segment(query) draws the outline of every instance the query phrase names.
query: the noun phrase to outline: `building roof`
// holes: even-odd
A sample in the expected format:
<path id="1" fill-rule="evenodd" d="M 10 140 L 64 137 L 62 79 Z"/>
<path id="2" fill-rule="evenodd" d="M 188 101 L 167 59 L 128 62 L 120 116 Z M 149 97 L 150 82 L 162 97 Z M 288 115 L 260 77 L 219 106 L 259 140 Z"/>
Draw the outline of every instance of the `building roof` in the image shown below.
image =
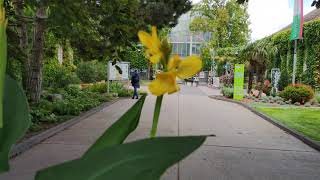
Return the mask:
<path id="1" fill-rule="evenodd" d="M 307 22 L 318 19 L 320 19 L 320 9 L 316 9 L 312 11 L 304 16 L 304 21 Z M 290 29 L 292 25 L 292 22 L 291 24 L 285 27 L 278 32 Z"/>

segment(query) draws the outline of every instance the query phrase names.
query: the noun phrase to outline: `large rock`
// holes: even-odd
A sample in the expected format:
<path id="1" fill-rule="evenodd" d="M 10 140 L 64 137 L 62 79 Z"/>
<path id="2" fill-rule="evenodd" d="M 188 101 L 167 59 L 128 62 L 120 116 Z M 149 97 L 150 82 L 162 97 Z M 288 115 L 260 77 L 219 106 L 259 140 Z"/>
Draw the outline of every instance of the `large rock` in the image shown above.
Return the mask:
<path id="1" fill-rule="evenodd" d="M 52 95 L 48 95 L 47 99 L 52 102 L 57 101 L 62 101 L 63 99 L 63 95 L 59 94 L 50 94 Z"/>
<path id="2" fill-rule="evenodd" d="M 258 90 L 254 90 L 252 93 L 252 94 L 254 97 L 258 97 L 260 92 Z"/>
<path id="3" fill-rule="evenodd" d="M 294 105 L 299 106 L 301 106 L 301 103 L 299 102 L 295 102 Z"/>
<path id="4" fill-rule="evenodd" d="M 311 103 L 309 102 L 307 102 L 307 104 L 306 102 L 304 106 L 307 107 L 311 107 Z"/>

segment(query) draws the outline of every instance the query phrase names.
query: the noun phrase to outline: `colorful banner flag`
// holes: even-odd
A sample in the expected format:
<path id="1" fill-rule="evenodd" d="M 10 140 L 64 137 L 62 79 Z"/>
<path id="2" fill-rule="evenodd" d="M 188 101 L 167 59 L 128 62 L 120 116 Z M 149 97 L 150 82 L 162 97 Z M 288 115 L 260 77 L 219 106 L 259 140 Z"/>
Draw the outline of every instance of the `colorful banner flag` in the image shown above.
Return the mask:
<path id="1" fill-rule="evenodd" d="M 294 0 L 294 15 L 293 19 L 292 30 L 291 34 L 290 39 L 291 40 L 303 39 L 303 26 L 304 22 L 303 11 L 303 0 Z"/>
<path id="2" fill-rule="evenodd" d="M 310 7 L 314 0 L 303 0 L 305 8 Z M 289 8 L 292 9 L 294 8 L 294 4 L 295 0 L 290 0 L 288 1 L 289 5 Z"/>

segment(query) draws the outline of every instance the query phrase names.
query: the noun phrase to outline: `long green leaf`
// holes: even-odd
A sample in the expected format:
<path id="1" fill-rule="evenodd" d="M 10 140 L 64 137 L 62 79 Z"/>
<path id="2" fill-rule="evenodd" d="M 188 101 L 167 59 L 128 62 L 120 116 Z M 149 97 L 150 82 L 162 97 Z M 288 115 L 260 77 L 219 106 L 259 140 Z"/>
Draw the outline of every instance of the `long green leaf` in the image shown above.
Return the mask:
<path id="1" fill-rule="evenodd" d="M 161 176 L 168 168 L 181 160 L 190 154 L 202 145 L 206 138 L 205 136 L 197 137 L 171 137 L 153 138 L 126 144 L 119 145 L 104 149 L 88 156 L 59 165 L 48 168 L 37 173 L 35 180 L 114 180 L 158 180 Z"/>
<path id="2" fill-rule="evenodd" d="M 85 156 L 106 148 L 107 147 L 113 147 L 111 146 L 122 144 L 129 134 L 134 131 L 137 127 L 139 122 L 140 117 L 143 106 L 146 96 L 147 95 L 143 95 L 137 103 L 132 107 L 116 122 L 109 128 L 106 131 L 89 149 L 85 154 Z"/>
<path id="3" fill-rule="evenodd" d="M 3 111 L 3 103 L 4 89 L 5 79 L 5 75 L 7 60 L 7 37 L 6 32 L 7 20 L 5 16 L 5 10 L 3 6 L 3 0 L 0 0 L 0 103 L 0 128 L 3 128 L 3 116 L 4 118 Z"/>
<path id="4" fill-rule="evenodd" d="M 9 153 L 11 148 L 18 140 L 20 138 L 24 135 L 28 128 L 30 124 L 28 105 L 26 97 L 22 89 L 16 81 L 7 76 L 5 81 L 4 104 L 4 124 L 3 128 L 0 128 L 0 173 L 4 172 L 9 170 Z"/>

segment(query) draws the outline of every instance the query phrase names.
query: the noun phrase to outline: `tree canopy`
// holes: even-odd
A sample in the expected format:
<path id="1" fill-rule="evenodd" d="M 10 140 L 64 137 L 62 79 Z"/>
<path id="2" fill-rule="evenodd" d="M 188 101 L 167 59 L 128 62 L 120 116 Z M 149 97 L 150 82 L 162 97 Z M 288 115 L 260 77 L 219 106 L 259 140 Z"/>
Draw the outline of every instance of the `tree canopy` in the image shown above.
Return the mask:
<path id="1" fill-rule="evenodd" d="M 248 20 L 249 16 L 247 12 L 247 7 L 240 5 L 234 0 L 227 1 L 223 0 L 205 0 L 200 3 L 193 9 L 193 13 L 195 17 L 189 28 L 193 31 L 209 32 L 213 35 L 210 41 L 211 46 L 216 48 L 235 47 L 239 46 L 244 45 L 248 42 L 250 33 Z"/>
<path id="2" fill-rule="evenodd" d="M 20 67 L 21 77 L 24 87 L 30 96 L 31 101 L 38 101 L 40 97 L 42 80 L 42 65 L 45 59 L 50 59 L 55 52 L 57 44 L 64 45 L 69 44 L 73 50 L 75 58 L 79 61 L 101 60 L 121 60 L 124 49 L 137 42 L 137 32 L 142 29 L 148 29 L 151 25 L 155 25 L 160 28 L 167 27 L 172 27 L 177 24 L 177 21 L 180 16 L 191 9 L 191 0 L 110 0 L 106 1 L 98 0 L 67 0 L 63 1 L 59 0 L 6 0 L 5 5 L 9 15 L 9 25 L 8 32 L 10 35 L 9 42 L 9 56 L 12 61 L 8 63 L 9 69 L 16 68 L 10 72 L 14 71 Z M 15 60 L 19 60 L 20 64 L 19 66 Z"/>

